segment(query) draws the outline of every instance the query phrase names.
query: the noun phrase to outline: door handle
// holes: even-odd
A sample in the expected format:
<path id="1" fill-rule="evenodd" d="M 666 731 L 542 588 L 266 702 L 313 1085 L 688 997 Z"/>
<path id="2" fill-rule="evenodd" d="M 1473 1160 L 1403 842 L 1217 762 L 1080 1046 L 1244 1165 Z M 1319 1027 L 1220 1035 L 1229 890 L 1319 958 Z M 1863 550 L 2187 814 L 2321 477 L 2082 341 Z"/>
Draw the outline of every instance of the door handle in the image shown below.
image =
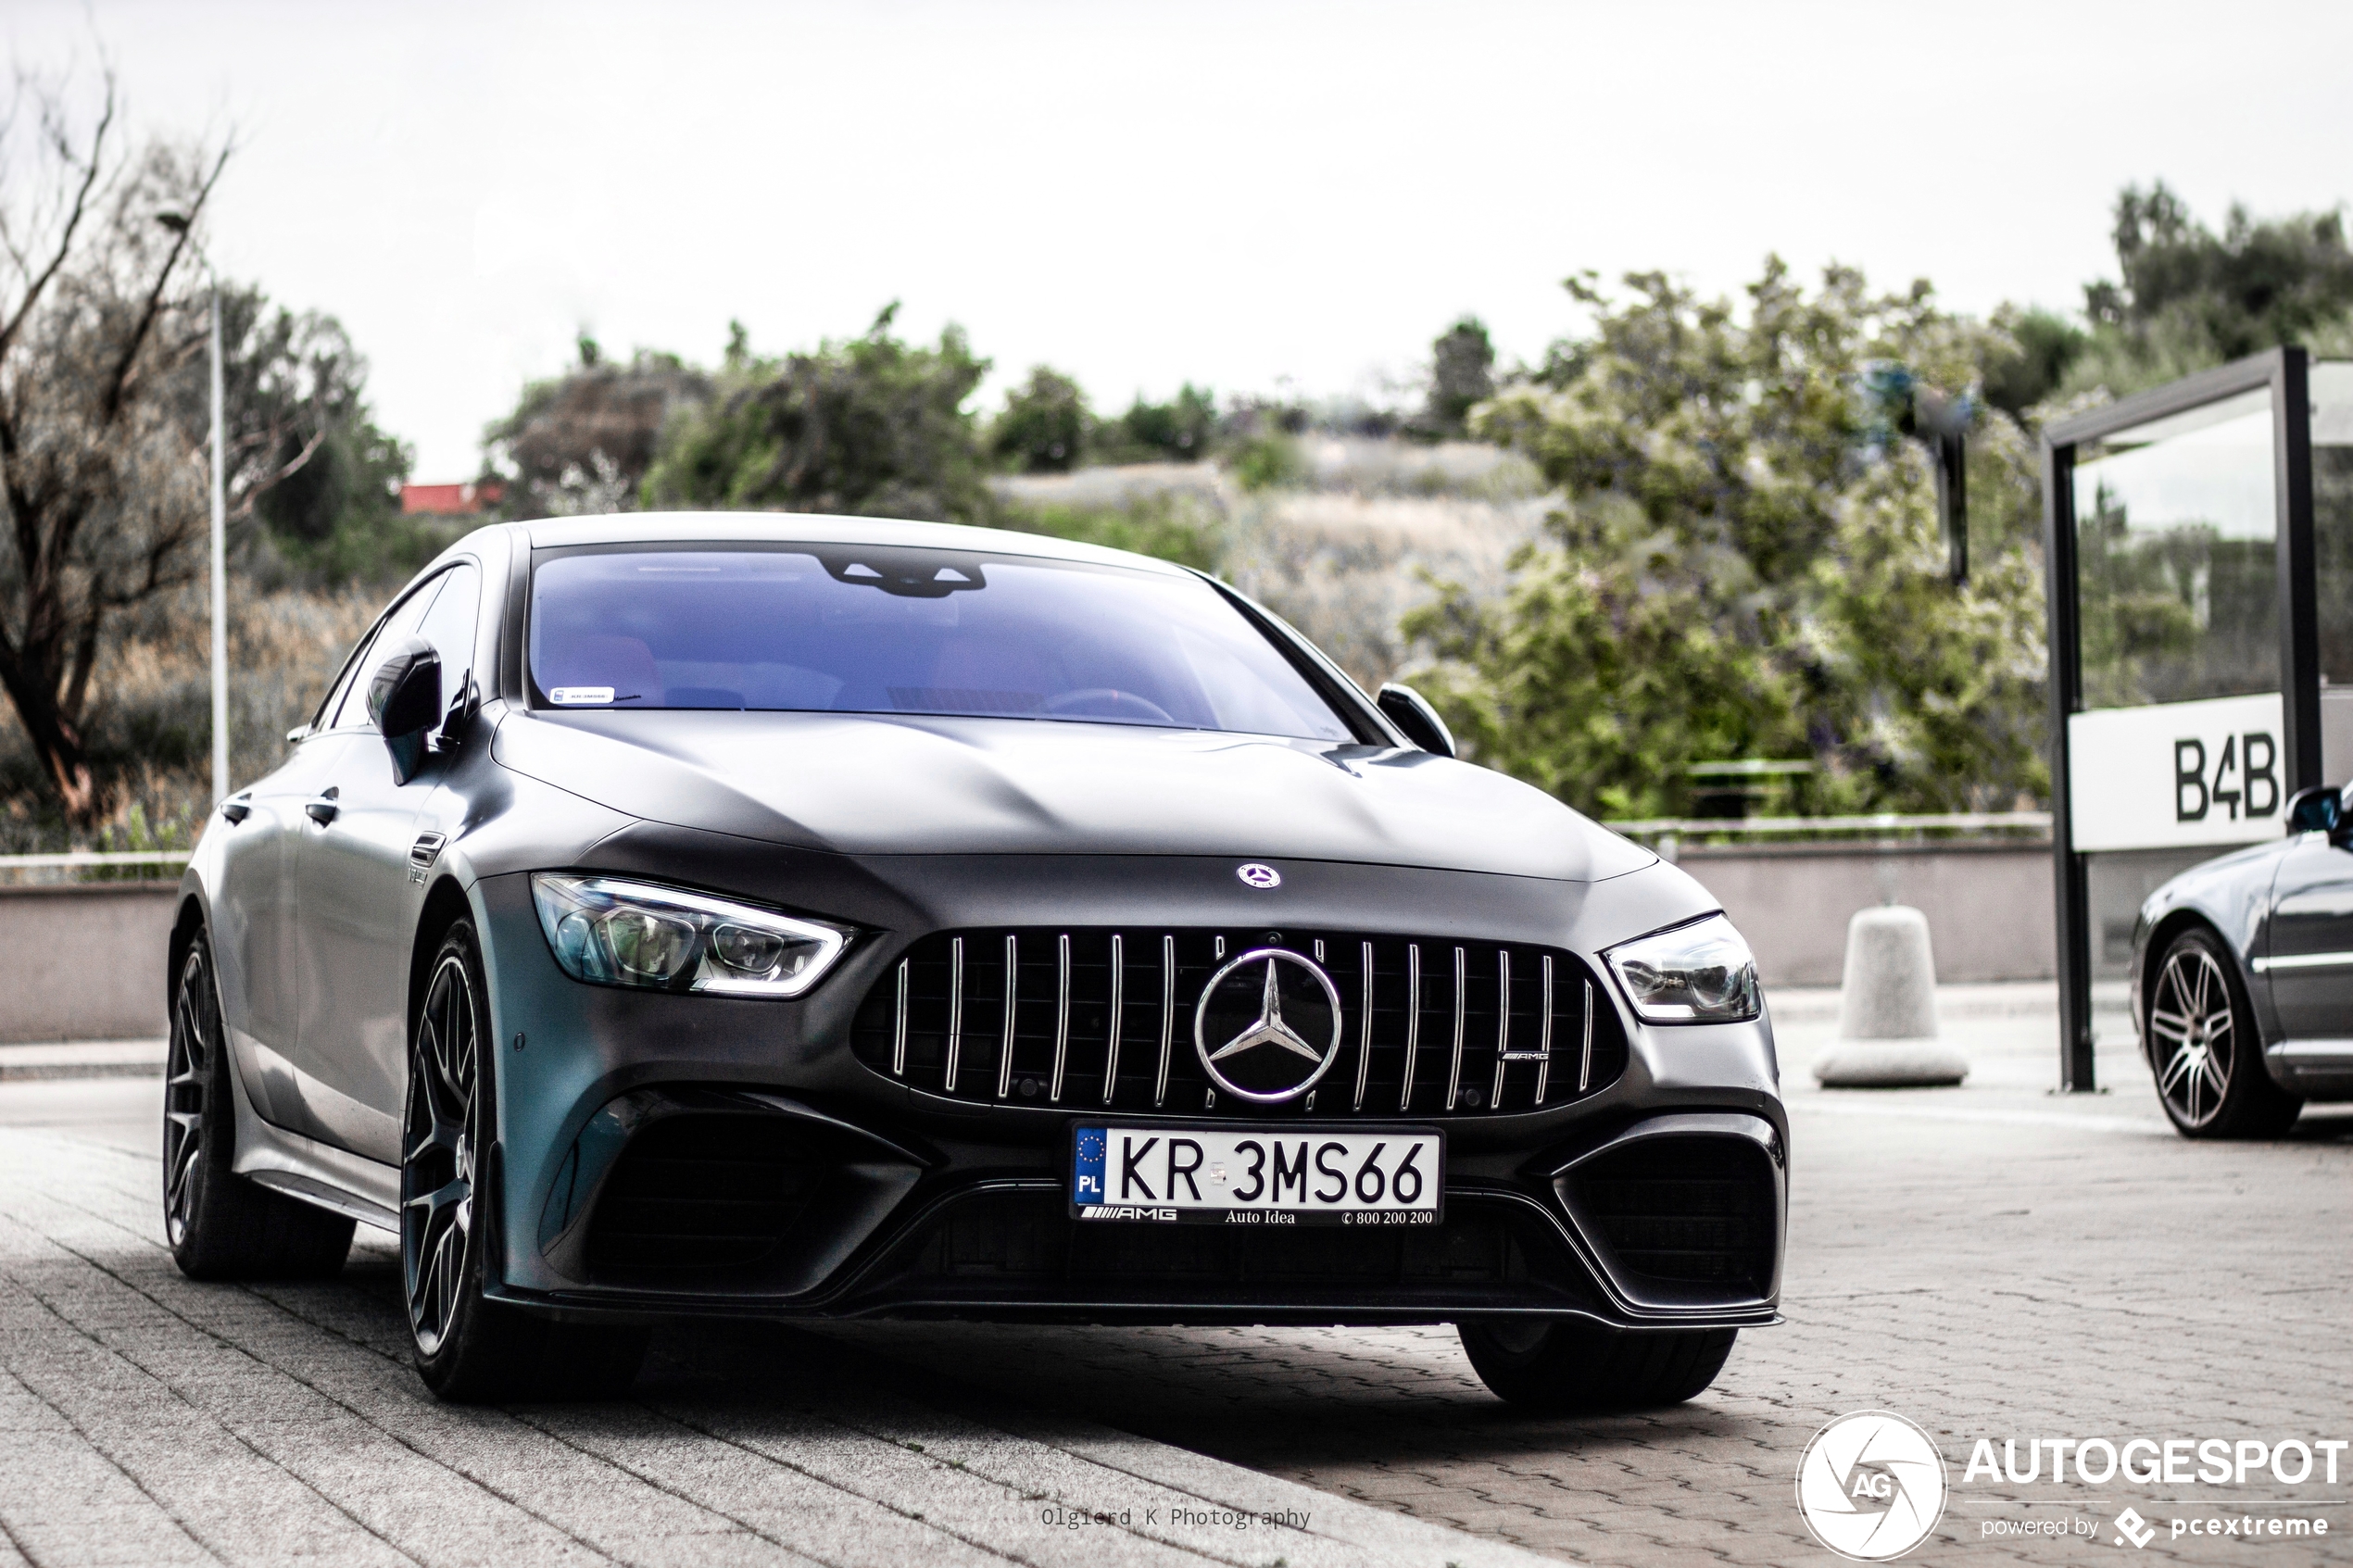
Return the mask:
<path id="1" fill-rule="evenodd" d="M 306 803 L 304 809 L 307 815 L 319 825 L 325 826 L 332 822 L 339 813 L 338 790 L 329 789 L 321 796 Z"/>

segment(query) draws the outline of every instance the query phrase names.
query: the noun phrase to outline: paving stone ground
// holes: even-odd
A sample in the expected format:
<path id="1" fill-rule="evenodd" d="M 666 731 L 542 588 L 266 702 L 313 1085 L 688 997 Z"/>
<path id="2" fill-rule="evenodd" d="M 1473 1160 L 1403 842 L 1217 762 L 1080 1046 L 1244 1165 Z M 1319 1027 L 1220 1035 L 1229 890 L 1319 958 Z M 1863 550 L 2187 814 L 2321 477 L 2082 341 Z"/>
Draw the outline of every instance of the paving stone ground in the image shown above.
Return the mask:
<path id="1" fill-rule="evenodd" d="M 1793 1494 L 1798 1455 L 1821 1423 L 1856 1409 L 1892 1409 L 1932 1433 L 1950 1464 L 1953 1495 L 1937 1533 L 1906 1562 L 2055 1562 L 2097 1555 L 2204 1562 L 2353 1562 L 2353 1449 L 2340 1459 L 2339 1482 L 2151 1485 L 1964 1479 L 1975 1440 L 2353 1439 L 2353 1116 L 2314 1110 L 2280 1143 L 2200 1146 L 2172 1136 L 2124 1045 L 2103 1047 L 2104 1096 L 2050 1097 L 2048 1019 L 1991 1007 L 1947 1025 L 1979 1063 L 1969 1087 L 1888 1095 L 1824 1094 L 1791 1070 L 1793 1183 L 1784 1326 L 1744 1334 L 1716 1388 L 1678 1411 L 1599 1420 L 1527 1419 L 1485 1394 L 1448 1330 L 1089 1329 L 915 1324 L 667 1335 L 656 1367 L 625 1404 L 459 1412 L 434 1405 L 403 1366 L 390 1252 L 371 1244 L 336 1285 L 251 1290 L 188 1285 L 158 1249 L 139 1085 L 0 1085 L 0 1562 L 1032 1562 L 1502 1561 L 1516 1547 L 1559 1561 L 1830 1564 L 1800 1524 Z M 1043 1509 L 1142 1513 L 1186 1498 L 1198 1512 L 1309 1510 L 1308 1532 L 1040 1524 Z M 2324 1538 L 2171 1537 L 2173 1519 L 2325 1518 Z M 1818 1014 L 1792 1006 L 1783 1055 L 1801 1068 L 1829 1032 Z M 2114 1545 L 2114 1516 L 2129 1505 L 2159 1527 L 2145 1550 Z M 2097 1527 L 2062 1540 L 1986 1533 L 2032 1520 Z"/>

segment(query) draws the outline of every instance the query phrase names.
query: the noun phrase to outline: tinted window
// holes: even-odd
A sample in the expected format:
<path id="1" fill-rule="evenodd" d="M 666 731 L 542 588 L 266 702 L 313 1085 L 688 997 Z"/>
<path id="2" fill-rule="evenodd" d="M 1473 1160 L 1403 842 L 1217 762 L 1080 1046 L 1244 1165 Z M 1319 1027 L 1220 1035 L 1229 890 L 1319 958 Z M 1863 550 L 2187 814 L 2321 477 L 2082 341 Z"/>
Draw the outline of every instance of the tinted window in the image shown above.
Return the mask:
<path id="1" fill-rule="evenodd" d="M 436 578 L 422 585 L 393 610 L 354 662 L 352 677 L 343 690 L 330 721 L 331 728 L 368 723 L 366 703 L 369 683 L 384 657 L 415 631 L 428 610 L 444 579 Z"/>
<path id="2" fill-rule="evenodd" d="M 1147 571 L 945 551 L 818 546 L 782 550 L 636 550 L 545 557 L 535 566 L 529 657 L 539 700 L 560 707 L 748 709 L 967 715 L 1167 726 L 1345 741 L 1351 733 L 1287 659 L 1214 588 L 1195 578 Z"/>
<path id="3" fill-rule="evenodd" d="M 447 713 L 471 674 L 479 600 L 479 571 L 471 564 L 459 564 L 446 573 L 443 585 L 415 633 L 432 645 L 441 657 L 440 713 Z"/>

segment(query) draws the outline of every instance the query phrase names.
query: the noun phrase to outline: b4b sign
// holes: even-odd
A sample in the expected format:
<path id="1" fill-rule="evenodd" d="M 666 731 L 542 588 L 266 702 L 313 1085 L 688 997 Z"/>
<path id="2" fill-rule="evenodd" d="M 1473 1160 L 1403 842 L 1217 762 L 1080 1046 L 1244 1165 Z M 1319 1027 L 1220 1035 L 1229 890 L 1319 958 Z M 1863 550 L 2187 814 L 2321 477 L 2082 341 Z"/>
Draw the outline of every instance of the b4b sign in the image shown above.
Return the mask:
<path id="1" fill-rule="evenodd" d="M 2283 701 L 2277 693 L 2254 696 L 2082 712 L 2069 719 L 2071 827 L 2075 850 L 2095 851 L 2243 844 L 2280 835 L 2286 794 L 2282 765 Z"/>

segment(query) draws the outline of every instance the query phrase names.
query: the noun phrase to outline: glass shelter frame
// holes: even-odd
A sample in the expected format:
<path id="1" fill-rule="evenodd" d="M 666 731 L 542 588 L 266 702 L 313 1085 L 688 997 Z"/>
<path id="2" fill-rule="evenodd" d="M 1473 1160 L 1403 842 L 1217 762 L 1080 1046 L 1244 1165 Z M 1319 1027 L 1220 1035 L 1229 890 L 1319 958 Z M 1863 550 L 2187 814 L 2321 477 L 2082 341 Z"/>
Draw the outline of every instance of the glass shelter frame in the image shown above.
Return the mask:
<path id="1" fill-rule="evenodd" d="M 2301 347 L 2283 347 L 2192 376 L 2052 424 L 2044 437 L 2045 542 L 2047 582 L 2052 804 L 2062 1092 L 2095 1089 L 2093 1024 L 2094 943 L 2107 940 L 2092 894 L 2095 870 L 2126 858 L 2102 856 L 2108 824 L 2079 811 L 2074 787 L 2114 767 L 2113 757 L 2073 754 L 2087 720 L 2133 721 L 2133 715 L 2214 709 L 2271 696 L 2260 692 L 2208 703 L 2150 698 L 2100 713 L 2086 700 L 2083 530 L 2078 505 L 2078 464 L 2108 461 L 2106 443 L 2138 433 L 2191 429 L 2267 392 L 2271 428 L 2270 474 L 2275 545 L 2278 735 L 2232 734 L 2216 747 L 2192 738 L 2174 742 L 2175 797 L 2206 817 L 2210 786 L 2187 769 L 2246 739 L 2241 782 L 2253 769 L 2257 739 L 2277 747 L 2259 780 L 2269 791 L 2264 818 L 2282 822 L 2287 797 L 2324 782 L 2323 719 L 2314 518 L 2311 360 Z M 2238 793 L 2245 796 L 2248 815 L 2233 839 L 2183 839 L 2213 847 L 2177 849 L 2196 859 L 2257 840 L 2254 786 L 2240 782 L 2230 803 L 2232 823 L 2240 824 Z M 2103 660 L 2118 644 L 2116 604 L 2096 604 Z M 2220 596 L 2223 577 L 2209 561 L 2196 592 Z"/>

